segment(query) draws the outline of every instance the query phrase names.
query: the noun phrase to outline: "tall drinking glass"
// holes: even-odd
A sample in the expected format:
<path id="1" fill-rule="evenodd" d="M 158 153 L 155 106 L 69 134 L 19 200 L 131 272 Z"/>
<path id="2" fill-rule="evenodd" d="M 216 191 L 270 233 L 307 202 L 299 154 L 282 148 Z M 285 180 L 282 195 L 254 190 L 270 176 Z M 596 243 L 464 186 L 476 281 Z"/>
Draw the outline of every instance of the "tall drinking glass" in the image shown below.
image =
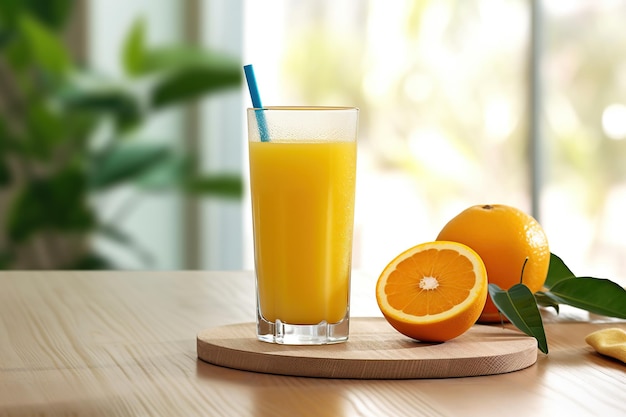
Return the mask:
<path id="1" fill-rule="evenodd" d="M 356 142 L 358 122 L 358 109 L 343 107 L 271 107 L 260 109 L 247 109 L 249 147 L 250 177 L 253 220 L 257 307 L 257 338 L 263 341 L 285 344 L 325 344 L 342 342 L 348 340 L 350 283 L 356 172 Z"/>

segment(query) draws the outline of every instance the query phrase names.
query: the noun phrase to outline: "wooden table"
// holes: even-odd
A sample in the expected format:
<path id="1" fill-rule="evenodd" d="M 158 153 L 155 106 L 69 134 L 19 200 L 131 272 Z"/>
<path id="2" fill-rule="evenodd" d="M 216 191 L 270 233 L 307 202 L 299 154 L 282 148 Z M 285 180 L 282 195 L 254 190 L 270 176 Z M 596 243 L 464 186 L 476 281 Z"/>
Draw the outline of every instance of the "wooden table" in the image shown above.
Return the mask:
<path id="1" fill-rule="evenodd" d="M 507 374 L 466 378 L 417 380 L 336 380 L 268 375 L 218 367 L 199 361 L 196 354 L 196 333 L 213 326 L 254 320 L 254 281 L 251 272 L 0 272 L 0 416 L 316 416 L 550 416 L 561 415 L 626 416 L 626 364 L 596 354 L 583 340 L 588 333 L 609 326 L 626 328 L 626 322 L 596 318 L 582 322 L 563 316 L 545 325 L 551 351 L 547 356 L 540 353 L 536 364 L 524 370 Z M 353 278 L 352 316 L 380 316 L 373 294 L 375 278 L 356 274 Z"/>

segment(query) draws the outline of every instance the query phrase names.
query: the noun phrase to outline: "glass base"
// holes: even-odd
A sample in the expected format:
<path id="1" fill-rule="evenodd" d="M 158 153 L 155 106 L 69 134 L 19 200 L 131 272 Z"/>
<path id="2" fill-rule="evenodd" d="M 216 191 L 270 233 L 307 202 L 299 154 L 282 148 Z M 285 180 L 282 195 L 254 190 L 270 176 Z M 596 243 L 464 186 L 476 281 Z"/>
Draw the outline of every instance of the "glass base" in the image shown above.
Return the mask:
<path id="1" fill-rule="evenodd" d="M 330 324 L 325 321 L 312 325 L 299 325 L 286 323 L 280 320 L 273 322 L 265 320 L 261 315 L 257 313 L 257 338 L 262 341 L 272 343 L 290 345 L 319 345 L 339 343 L 347 341 L 349 332 L 349 314 L 347 311 L 344 319 L 337 323 Z"/>

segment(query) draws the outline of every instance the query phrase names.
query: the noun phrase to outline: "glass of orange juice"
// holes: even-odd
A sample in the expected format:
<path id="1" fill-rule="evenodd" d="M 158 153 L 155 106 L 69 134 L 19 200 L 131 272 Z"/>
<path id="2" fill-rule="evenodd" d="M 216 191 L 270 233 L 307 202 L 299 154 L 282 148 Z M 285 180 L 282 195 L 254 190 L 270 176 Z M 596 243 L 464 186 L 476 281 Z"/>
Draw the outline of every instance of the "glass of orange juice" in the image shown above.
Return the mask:
<path id="1" fill-rule="evenodd" d="M 347 107 L 269 107 L 261 109 L 247 109 L 251 198 L 252 205 L 257 305 L 257 338 L 263 341 L 284 344 L 325 344 L 342 342 L 348 340 L 351 263 L 356 174 L 356 142 L 358 123 L 358 109 Z"/>

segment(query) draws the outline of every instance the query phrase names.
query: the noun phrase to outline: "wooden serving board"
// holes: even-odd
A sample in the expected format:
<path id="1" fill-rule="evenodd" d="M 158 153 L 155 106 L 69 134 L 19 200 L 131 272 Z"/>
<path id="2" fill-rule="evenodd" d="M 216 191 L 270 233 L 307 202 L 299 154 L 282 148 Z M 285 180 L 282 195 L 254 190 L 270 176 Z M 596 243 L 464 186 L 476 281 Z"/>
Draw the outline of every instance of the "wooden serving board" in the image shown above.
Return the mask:
<path id="1" fill-rule="evenodd" d="M 212 364 L 246 371 L 295 376 L 331 378 L 373 379 L 407 379 L 463 377 L 506 373 L 532 366 L 537 360 L 537 341 L 518 332 L 497 326 L 476 325 L 464 334 L 452 340 L 438 344 L 417 342 L 400 334 L 387 323 L 384 318 L 351 318 L 350 323 L 350 339 L 345 343 L 317 346 L 291 346 L 274 344 L 258 341 L 255 336 L 255 323 L 247 323 L 222 326 L 201 331 L 197 336 L 197 353 L 199 359 Z"/>

